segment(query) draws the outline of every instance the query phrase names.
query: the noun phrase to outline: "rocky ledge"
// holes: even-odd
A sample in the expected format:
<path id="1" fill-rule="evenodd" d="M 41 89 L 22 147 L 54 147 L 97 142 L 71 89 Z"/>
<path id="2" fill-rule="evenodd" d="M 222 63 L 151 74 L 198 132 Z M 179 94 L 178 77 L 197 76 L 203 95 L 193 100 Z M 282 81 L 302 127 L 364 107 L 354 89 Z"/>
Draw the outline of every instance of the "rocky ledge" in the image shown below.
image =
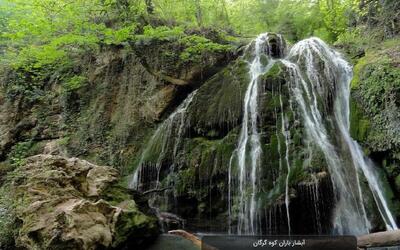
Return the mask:
<path id="1" fill-rule="evenodd" d="M 119 249 L 129 245 L 137 245 L 150 238 L 157 236 L 158 232 L 157 218 L 143 212 L 131 197 L 128 191 L 117 184 L 118 173 L 114 168 L 95 165 L 83 160 L 75 158 L 67 158 L 51 155 L 37 155 L 26 159 L 24 164 L 11 174 L 10 193 L 14 202 L 12 209 L 18 221 L 18 225 L 15 242 L 17 248 L 27 249 Z"/>

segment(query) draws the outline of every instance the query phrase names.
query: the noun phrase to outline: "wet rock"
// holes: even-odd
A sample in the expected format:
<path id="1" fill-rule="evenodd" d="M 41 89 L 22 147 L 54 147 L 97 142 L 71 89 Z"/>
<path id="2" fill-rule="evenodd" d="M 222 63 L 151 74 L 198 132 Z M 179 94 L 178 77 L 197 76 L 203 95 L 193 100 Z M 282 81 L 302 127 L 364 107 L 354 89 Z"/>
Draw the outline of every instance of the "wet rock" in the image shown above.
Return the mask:
<path id="1" fill-rule="evenodd" d="M 166 212 L 160 212 L 156 214 L 159 219 L 160 223 L 162 223 L 163 227 L 163 229 L 167 231 L 172 230 L 174 230 L 180 228 L 184 228 L 185 220 L 178 216 L 174 214 Z"/>

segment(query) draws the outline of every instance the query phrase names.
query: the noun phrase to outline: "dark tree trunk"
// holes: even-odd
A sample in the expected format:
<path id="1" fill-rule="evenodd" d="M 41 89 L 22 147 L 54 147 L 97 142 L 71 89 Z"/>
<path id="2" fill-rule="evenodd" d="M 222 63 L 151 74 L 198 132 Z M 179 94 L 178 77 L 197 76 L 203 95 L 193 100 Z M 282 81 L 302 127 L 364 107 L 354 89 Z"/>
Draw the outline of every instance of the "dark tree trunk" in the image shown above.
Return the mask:
<path id="1" fill-rule="evenodd" d="M 203 24 L 203 16 L 201 7 L 200 0 L 194 0 L 195 6 L 195 13 L 196 19 L 198 26 L 202 26 Z"/>
<path id="2" fill-rule="evenodd" d="M 154 14 L 154 6 L 152 0 L 145 0 L 146 8 L 147 13 L 150 15 Z"/>

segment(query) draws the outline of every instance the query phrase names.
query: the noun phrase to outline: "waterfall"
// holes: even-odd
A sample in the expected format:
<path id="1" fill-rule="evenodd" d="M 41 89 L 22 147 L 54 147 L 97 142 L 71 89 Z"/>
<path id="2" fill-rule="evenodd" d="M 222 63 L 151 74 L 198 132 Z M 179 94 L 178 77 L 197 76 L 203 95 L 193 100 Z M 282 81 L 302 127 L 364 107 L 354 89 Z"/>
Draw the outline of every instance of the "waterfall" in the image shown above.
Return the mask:
<path id="1" fill-rule="evenodd" d="M 336 195 L 336 201 L 334 225 L 337 234 L 361 234 L 368 233 L 371 226 L 366 213 L 359 177 L 359 170 L 365 176 L 380 212 L 388 230 L 397 228 L 395 221 L 379 186 L 379 181 L 371 161 L 364 156 L 359 145 L 349 136 L 349 108 L 350 82 L 352 78 L 351 66 L 336 52 L 329 48 L 324 42 L 317 38 L 310 38 L 295 44 L 289 53 L 287 60 L 282 60 L 288 69 L 291 83 L 292 96 L 297 102 L 301 111 L 308 136 L 319 146 L 327 161 Z M 350 161 L 346 160 L 350 152 Z M 333 111 L 330 106 L 333 101 Z M 328 131 L 334 131 L 331 135 Z"/>
<path id="2" fill-rule="evenodd" d="M 350 82 L 352 78 L 352 68 L 339 53 L 330 48 L 318 38 L 309 38 L 294 44 L 287 54 L 284 40 L 280 35 L 269 33 L 260 35 L 245 48 L 244 55 L 239 59 L 247 62 L 249 79 L 243 100 L 242 121 L 238 128 L 239 133 L 236 146 L 230 156 L 229 162 L 220 162 L 213 159 L 214 169 L 225 163 L 227 167 L 227 183 L 228 221 L 229 233 L 260 235 L 265 232 L 271 233 L 286 230 L 279 221 L 287 223 L 287 230 L 290 235 L 296 227 L 296 218 L 291 216 L 295 211 L 291 205 L 291 198 L 297 195 L 292 190 L 310 193 L 302 196 L 315 203 L 312 208 L 315 221 L 310 222 L 318 233 L 323 233 L 326 227 L 322 222 L 326 214 L 323 209 L 328 207 L 323 204 L 325 195 L 319 190 L 320 183 L 329 182 L 324 176 L 330 176 L 329 194 L 333 192 L 334 205 L 332 218 L 333 234 L 350 234 L 359 235 L 368 233 L 372 227 L 366 205 L 364 196 L 369 194 L 365 188 L 369 188 L 383 222 L 388 230 L 397 229 L 396 221 L 380 188 L 382 186 L 373 162 L 364 154 L 359 144 L 350 137 L 349 130 L 350 123 L 349 116 Z M 131 188 L 142 190 L 158 188 L 165 175 L 173 174 L 181 156 L 185 153 L 183 140 L 188 133 L 190 126 L 187 114 L 189 108 L 198 91 L 193 91 L 157 129 L 145 146 L 130 184 Z M 276 83 L 269 94 L 276 98 L 270 117 L 263 116 L 261 101 L 267 97 L 264 84 L 270 73 L 275 73 L 276 67 L 281 71 L 277 73 L 285 80 Z M 269 173 L 263 163 L 268 161 L 262 147 L 272 145 L 272 141 L 262 129 L 264 119 L 275 119 L 275 131 L 269 131 L 268 136 L 276 139 L 276 155 L 274 159 L 279 160 Z M 323 168 L 330 174 L 316 173 L 315 169 L 305 167 L 311 166 L 315 155 L 323 159 Z M 307 176 L 306 187 L 295 187 L 293 180 L 299 170 Z M 263 183 L 265 175 L 270 175 L 272 190 L 265 190 Z M 212 179 L 210 177 L 209 186 L 208 201 L 211 205 L 213 194 L 211 190 Z M 368 186 L 360 183 L 364 179 L 368 182 Z M 270 199 L 268 204 L 263 203 L 265 199 Z M 164 183 L 171 184 L 169 178 Z M 295 137 L 299 135 L 300 130 L 301 140 Z"/>
<path id="3" fill-rule="evenodd" d="M 257 176 L 259 171 L 262 152 L 258 122 L 259 116 L 258 103 L 260 87 L 259 84 L 259 77 L 267 72 L 273 65 L 275 61 L 272 56 L 283 53 L 281 44 L 277 48 L 270 44 L 270 33 L 265 33 L 257 37 L 247 48 L 245 52 L 246 56 L 250 55 L 251 59 L 247 61 L 249 65 L 250 82 L 247 88 L 243 104 L 243 117 L 240 135 L 238 141 L 237 147 L 232 156 L 237 156 L 237 162 L 239 174 L 238 178 L 239 186 L 239 209 L 237 231 L 240 234 L 244 233 L 249 234 L 254 234 L 261 231 L 258 224 L 258 206 L 256 198 L 258 191 L 258 183 Z M 231 172 L 232 166 L 232 160 L 230 160 L 229 172 Z M 278 36 L 279 43 L 282 43 L 282 38 Z M 262 58 L 266 56 L 267 64 Z M 230 201 L 229 207 L 233 206 L 231 201 Z M 230 183 L 231 177 L 228 178 Z"/>
<path id="4" fill-rule="evenodd" d="M 175 159 L 178 153 L 180 145 L 181 145 L 184 132 L 188 126 L 186 119 L 186 112 L 198 90 L 196 90 L 187 96 L 187 97 L 167 119 L 159 126 L 146 145 L 141 155 L 139 163 L 129 184 L 129 187 L 133 189 L 140 189 L 144 171 L 156 173 L 156 184 L 152 188 L 157 188 L 160 181 L 160 174 L 163 162 L 167 156 Z M 155 155 L 156 158 L 155 165 L 148 166 L 146 163 L 150 155 Z M 154 173 L 150 173 L 150 179 L 154 178 Z M 174 167 L 173 165 L 170 171 L 173 171 Z"/>
<path id="5" fill-rule="evenodd" d="M 237 233 L 254 234 L 260 233 L 260 210 L 257 197 L 260 190 L 258 176 L 261 166 L 262 151 L 259 127 L 259 105 L 258 101 L 261 89 L 259 85 L 259 77 L 267 72 L 276 63 L 282 63 L 286 69 L 291 111 L 296 112 L 301 119 L 308 138 L 304 138 L 311 158 L 312 153 L 310 143 L 314 144 L 323 154 L 326 161 L 335 195 L 335 206 L 333 222 L 335 234 L 352 234 L 359 235 L 368 233 L 371 227 L 364 204 L 363 191 L 360 182 L 360 174 L 366 178 L 381 216 L 388 230 L 397 229 L 397 225 L 380 188 L 380 182 L 373 163 L 363 153 L 360 146 L 349 135 L 349 108 L 350 82 L 352 78 L 351 66 L 335 51 L 329 48 L 324 42 L 317 38 L 306 39 L 295 44 L 283 60 L 272 56 L 269 33 L 258 36 L 248 47 L 244 55 L 251 53 L 253 59 L 248 61 L 250 80 L 243 102 L 243 117 L 240 134 L 236 149 L 233 153 L 229 165 L 229 200 L 229 224 L 233 222 L 233 206 L 237 211 Z M 290 153 L 291 138 L 288 121 L 283 110 L 282 95 L 279 91 L 279 97 L 281 112 L 281 125 L 280 132 L 285 140 L 286 151 L 281 155 L 282 148 L 277 130 L 280 172 L 283 165 L 287 166 L 285 181 L 285 199 L 286 213 L 289 235 L 291 231 L 289 181 L 291 172 Z M 262 56 L 266 56 L 269 60 L 266 64 L 261 61 Z M 238 170 L 237 177 L 233 170 L 236 166 Z M 280 46 L 285 48 L 279 35 Z M 316 206 L 315 216 L 319 216 Z M 295 111 L 292 104 L 297 103 Z M 230 224 L 229 232 L 233 231 Z M 270 220 L 265 223 L 270 226 Z"/>
<path id="6" fill-rule="evenodd" d="M 287 168 L 287 172 L 285 180 L 285 200 L 286 212 L 288 228 L 288 234 L 290 235 L 291 231 L 290 218 L 290 214 L 289 205 L 290 201 L 289 192 L 289 179 L 291 171 L 289 156 L 290 137 L 290 131 L 288 130 L 288 126 L 287 119 L 285 116 L 284 112 L 281 112 L 281 117 L 282 129 L 281 133 L 284 135 L 286 148 L 285 153 L 285 161 Z M 280 94 L 279 98 L 281 110 L 283 110 L 283 108 L 282 95 Z"/>
<path id="7" fill-rule="evenodd" d="M 368 182 L 369 187 L 372 192 L 375 201 L 382 218 L 385 223 L 387 230 L 391 230 L 398 229 L 394 217 L 391 212 L 386 201 L 381 189 L 382 186 L 378 177 L 378 173 L 376 171 L 376 167 L 371 160 L 364 155 L 360 146 L 356 141 L 352 139 L 349 133 L 350 125 L 350 108 L 349 100 L 350 98 L 350 85 L 352 77 L 352 73 L 349 69 L 349 67 L 341 57 L 337 57 L 335 63 L 338 65 L 346 65 L 345 69 L 347 69 L 346 73 L 342 75 L 342 77 L 338 83 L 340 84 L 337 95 L 337 100 L 335 104 L 335 117 L 338 122 L 340 131 L 350 151 L 354 166 L 363 173 Z M 321 40 L 317 40 L 318 42 L 323 43 Z"/>

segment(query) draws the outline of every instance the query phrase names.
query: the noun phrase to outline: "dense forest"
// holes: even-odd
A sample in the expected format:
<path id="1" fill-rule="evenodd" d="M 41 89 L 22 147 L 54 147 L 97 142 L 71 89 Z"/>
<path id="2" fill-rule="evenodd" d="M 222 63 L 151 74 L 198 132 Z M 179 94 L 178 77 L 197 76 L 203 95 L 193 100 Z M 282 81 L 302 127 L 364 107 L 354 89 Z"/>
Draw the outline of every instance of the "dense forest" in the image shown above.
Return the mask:
<path id="1" fill-rule="evenodd" d="M 330 43 L 349 43 L 364 44 L 372 40 L 391 39 L 399 33 L 399 2 L 387 0 L 330 0 L 300 1 L 288 0 L 212 1 L 195 0 L 191 1 L 148 0 L 82 1 L 45 1 L 1 1 L 1 44 L 3 56 L 2 63 L 20 67 L 34 64 L 38 67 L 48 65 L 80 52 L 85 53 L 94 52 L 102 46 L 115 45 L 125 45 L 152 38 L 163 39 L 183 39 L 191 29 L 214 29 L 223 38 L 229 41 L 239 37 L 252 37 L 265 31 L 278 32 L 292 43 L 311 36 L 317 36 Z M 194 41 L 197 46 L 192 49 L 194 53 L 203 46 L 215 49 L 212 44 L 204 45 L 205 41 Z"/>
<path id="2" fill-rule="evenodd" d="M 0 0 L 0 249 L 146 249 L 159 250 L 177 243 L 183 249 L 198 249 L 187 242 L 158 236 L 172 229 L 184 229 L 193 233 L 335 235 L 351 234 L 357 236 L 380 231 L 396 231 L 400 218 L 400 1 L 394 0 Z"/>

